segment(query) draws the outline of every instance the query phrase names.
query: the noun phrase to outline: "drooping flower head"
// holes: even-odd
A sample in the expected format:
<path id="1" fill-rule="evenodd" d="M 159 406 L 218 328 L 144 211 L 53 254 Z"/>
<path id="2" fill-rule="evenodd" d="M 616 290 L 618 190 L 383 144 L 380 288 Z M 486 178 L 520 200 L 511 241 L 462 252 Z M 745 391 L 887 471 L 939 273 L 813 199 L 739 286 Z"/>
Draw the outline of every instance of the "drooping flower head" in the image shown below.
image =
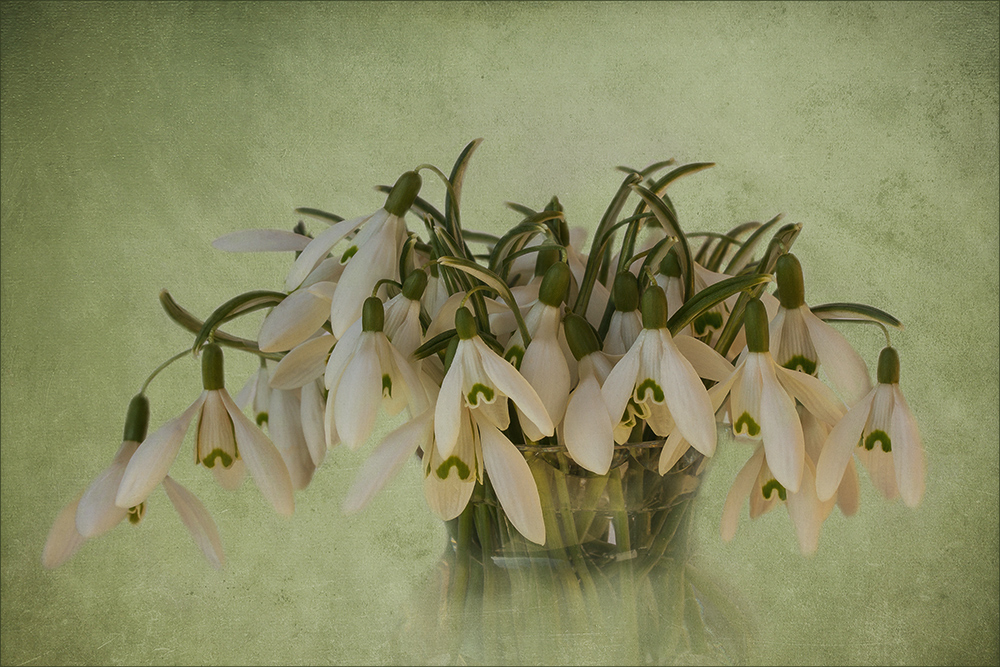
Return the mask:
<path id="1" fill-rule="evenodd" d="M 921 439 L 914 417 L 899 387 L 900 370 L 898 353 L 891 347 L 885 347 L 880 354 L 878 365 L 878 385 L 856 404 L 832 430 L 817 465 L 817 491 L 822 500 L 835 494 L 854 452 L 866 466 L 873 483 L 886 498 L 891 499 L 901 496 L 905 504 L 911 507 L 918 506 L 924 491 L 924 456 Z"/>
<path id="2" fill-rule="evenodd" d="M 604 340 L 603 351 L 608 354 L 619 356 L 623 355 L 630 349 L 643 328 L 641 315 L 639 309 L 639 286 L 636 277 L 628 271 L 623 271 L 616 276 L 613 287 L 612 293 L 614 308 Z"/>
<path id="3" fill-rule="evenodd" d="M 564 319 L 567 341 L 578 362 L 578 383 L 570 394 L 561 430 L 561 439 L 573 459 L 581 466 L 599 475 L 607 474 L 612 461 L 615 443 L 614 428 L 618 421 L 609 412 L 601 388 L 611 371 L 612 363 L 600 349 L 597 337 L 589 323 L 582 317 L 570 312 Z"/>

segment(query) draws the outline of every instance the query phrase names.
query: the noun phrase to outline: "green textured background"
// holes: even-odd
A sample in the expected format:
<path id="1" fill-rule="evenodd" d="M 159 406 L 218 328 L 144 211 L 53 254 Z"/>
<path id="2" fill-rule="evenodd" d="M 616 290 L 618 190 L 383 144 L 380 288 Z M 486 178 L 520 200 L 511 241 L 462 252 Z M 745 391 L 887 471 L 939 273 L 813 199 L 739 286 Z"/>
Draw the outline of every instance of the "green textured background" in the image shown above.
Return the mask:
<path id="1" fill-rule="evenodd" d="M 835 511 L 811 560 L 799 556 L 784 510 L 742 525 L 734 543 L 720 543 L 717 526 L 725 491 L 749 450 L 732 446 L 719 451 L 698 503 L 697 548 L 701 564 L 737 589 L 758 626 L 748 662 L 823 664 L 998 664 L 998 3 L 641 4 L 59 3 L 2 2 L 2 15 L 2 646 L 0 663 L 22 664 L 393 663 L 425 660 L 420 639 L 399 634 L 415 589 L 426 581 L 443 546 L 444 531 L 423 503 L 416 465 L 406 470 L 363 514 L 345 519 L 338 508 L 362 455 L 336 449 L 299 502 L 294 521 L 274 517 L 252 484 L 227 494 L 182 454 L 173 472 L 212 509 L 227 549 L 228 566 L 217 573 L 203 561 L 160 490 L 141 529 L 119 527 L 53 573 L 39 567 L 40 550 L 55 514 L 106 465 L 120 441 L 124 407 L 151 368 L 191 340 L 160 313 L 156 293 L 164 287 L 202 316 L 238 290 L 280 287 L 285 259 L 218 254 L 208 242 L 235 229 L 294 225 L 293 206 L 315 206 L 353 217 L 381 205 L 372 188 L 425 161 L 447 169 L 468 140 L 485 137 L 466 178 L 466 224 L 497 232 L 517 220 L 504 199 L 539 206 L 556 193 L 572 222 L 592 229 L 621 179 L 614 165 L 644 166 L 653 160 L 716 161 L 718 167 L 675 184 L 671 193 L 686 228 L 720 231 L 781 212 L 806 226 L 795 248 L 805 267 L 808 302 L 863 301 L 893 312 L 908 327 L 893 337 L 903 360 L 902 384 L 922 428 L 928 463 L 927 495 L 918 511 L 880 500 L 862 474 L 863 509 L 850 521 Z M 197 369 L 191 363 L 173 366 L 151 388 L 154 427 L 176 414 L 198 394 Z M 872 365 L 882 344 L 877 328 L 841 327 Z M 236 390 L 254 363 L 230 354 L 229 377 Z M 440 203 L 443 189 L 432 182 L 424 193 Z M 258 319 L 232 328 L 253 335 Z"/>

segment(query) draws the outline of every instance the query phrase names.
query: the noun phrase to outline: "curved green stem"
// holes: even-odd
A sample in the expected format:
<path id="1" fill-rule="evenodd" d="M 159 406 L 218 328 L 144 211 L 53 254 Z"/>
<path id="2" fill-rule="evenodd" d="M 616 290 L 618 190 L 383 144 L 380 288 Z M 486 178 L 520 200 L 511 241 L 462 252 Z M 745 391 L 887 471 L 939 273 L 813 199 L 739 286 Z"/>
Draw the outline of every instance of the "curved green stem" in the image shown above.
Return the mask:
<path id="1" fill-rule="evenodd" d="M 191 354 L 191 349 L 186 349 L 173 356 L 156 368 L 150 375 L 143 384 L 139 392 L 141 394 L 145 394 L 148 386 L 155 377 L 164 369 L 175 361 L 187 355 Z"/>

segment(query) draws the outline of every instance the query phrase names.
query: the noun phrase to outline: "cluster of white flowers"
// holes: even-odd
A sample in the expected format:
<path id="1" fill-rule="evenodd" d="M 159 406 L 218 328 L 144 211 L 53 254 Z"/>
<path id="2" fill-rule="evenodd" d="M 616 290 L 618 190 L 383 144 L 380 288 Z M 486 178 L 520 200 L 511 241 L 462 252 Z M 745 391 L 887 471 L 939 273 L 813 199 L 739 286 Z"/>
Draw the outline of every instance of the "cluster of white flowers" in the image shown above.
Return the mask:
<path id="1" fill-rule="evenodd" d="M 756 446 L 725 501 L 721 536 L 732 539 L 745 498 L 753 519 L 784 502 L 804 554 L 816 550 L 821 525 L 836 503 L 847 516 L 858 510 L 859 486 L 852 453 L 864 464 L 881 494 L 915 507 L 923 494 L 924 458 L 915 420 L 899 389 L 899 355 L 888 345 L 880 356 L 874 389 L 865 363 L 844 338 L 805 303 L 802 268 L 787 250 L 800 227 L 779 229 L 763 258 L 752 260 L 753 246 L 774 223 L 743 225 L 726 235 L 708 236 L 700 251 L 693 251 L 662 191 L 672 178 L 653 180 L 649 172 L 630 173 L 586 254 L 578 230 L 570 234 L 558 202 L 534 212 L 503 238 L 461 231 L 454 178 L 445 215 L 417 197 L 422 178 L 407 171 L 390 191 L 385 205 L 374 213 L 348 220 L 309 209 L 299 209 L 330 225 L 319 234 L 250 229 L 225 236 L 213 243 L 220 250 L 293 252 L 297 255 L 254 343 L 241 349 L 261 355 L 261 367 L 234 401 L 225 387 L 222 346 L 237 340 L 213 329 L 198 337 L 204 390 L 188 409 L 146 437 L 149 407 L 142 391 L 130 405 L 123 444 L 109 467 L 58 516 L 44 549 L 43 564 L 58 567 L 84 543 L 128 518 L 137 524 L 151 492 L 161 483 L 208 560 L 220 567 L 224 557 L 217 529 L 201 502 L 167 475 L 196 415 L 195 462 L 209 468 L 224 488 L 239 486 L 247 470 L 277 513 L 292 515 L 295 492 L 307 487 L 329 449 L 342 443 L 354 451 L 368 444 L 381 407 L 390 416 L 406 410 L 408 419 L 370 451 L 345 499 L 344 511 L 359 511 L 415 454 L 420 456 L 427 503 L 444 521 L 463 513 L 478 484 L 489 483 L 509 522 L 528 540 L 543 545 L 547 537 L 538 487 L 524 456 L 534 446 L 561 446 L 575 464 L 595 475 L 611 475 L 615 449 L 660 438 L 659 472 L 667 473 L 691 447 L 707 458 L 715 453 L 720 426 Z M 876 309 L 840 304 L 817 311 L 831 319 L 892 320 Z M 642 199 L 629 220 L 616 219 L 627 196 L 635 193 Z M 485 243 L 489 262 L 477 265 L 467 243 Z M 620 226 L 626 229 L 617 259 L 611 256 L 608 243 Z M 405 223 L 408 213 L 427 226 L 424 239 Z M 216 323 L 250 310 L 249 300 L 216 318 Z M 776 274 L 777 298 L 763 290 Z M 822 368 L 833 389 L 817 378 Z"/>

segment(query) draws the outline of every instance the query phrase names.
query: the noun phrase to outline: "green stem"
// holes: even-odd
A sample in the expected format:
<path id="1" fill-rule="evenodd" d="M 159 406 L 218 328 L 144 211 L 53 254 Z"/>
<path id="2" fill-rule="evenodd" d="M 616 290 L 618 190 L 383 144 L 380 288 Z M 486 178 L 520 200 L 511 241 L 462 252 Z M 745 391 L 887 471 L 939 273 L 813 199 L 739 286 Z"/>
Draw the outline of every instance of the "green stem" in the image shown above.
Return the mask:
<path id="1" fill-rule="evenodd" d="M 186 348 L 186 349 L 170 358 L 155 369 L 146 380 L 143 384 L 139 392 L 141 394 L 145 394 L 148 386 L 157 375 L 168 366 L 177 360 L 183 357 L 191 354 L 190 348 Z"/>

